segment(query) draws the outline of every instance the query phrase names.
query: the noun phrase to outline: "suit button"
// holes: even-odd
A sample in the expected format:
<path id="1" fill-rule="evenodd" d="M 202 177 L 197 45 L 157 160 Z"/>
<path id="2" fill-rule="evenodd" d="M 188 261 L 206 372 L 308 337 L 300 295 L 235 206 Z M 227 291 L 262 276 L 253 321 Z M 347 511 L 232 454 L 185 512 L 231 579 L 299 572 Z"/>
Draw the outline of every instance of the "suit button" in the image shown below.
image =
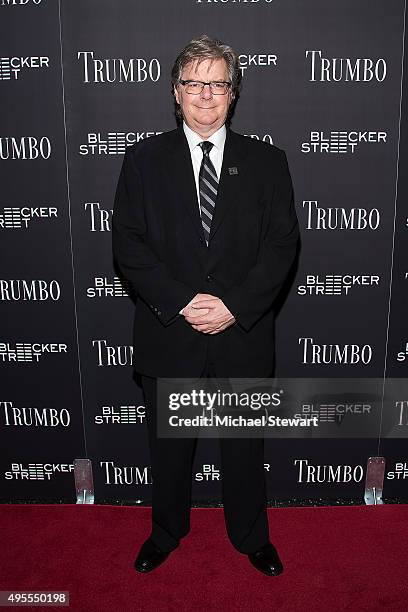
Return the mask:
<path id="1" fill-rule="evenodd" d="M 211 275 L 209 273 L 206 278 L 207 283 L 208 282 L 211 282 L 213 280 Z"/>
<path id="2" fill-rule="evenodd" d="M 161 311 L 159 309 L 157 312 L 158 315 L 161 315 Z"/>

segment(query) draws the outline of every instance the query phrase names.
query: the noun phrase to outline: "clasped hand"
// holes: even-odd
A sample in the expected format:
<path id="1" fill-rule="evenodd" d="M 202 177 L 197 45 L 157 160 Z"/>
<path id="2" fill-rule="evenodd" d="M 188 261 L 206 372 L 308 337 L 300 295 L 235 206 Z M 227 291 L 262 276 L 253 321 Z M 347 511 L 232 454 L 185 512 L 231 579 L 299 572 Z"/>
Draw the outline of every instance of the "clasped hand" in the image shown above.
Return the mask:
<path id="1" fill-rule="evenodd" d="M 188 323 L 195 329 L 203 333 L 214 334 L 221 332 L 230 326 L 235 322 L 235 318 L 224 304 L 221 299 L 210 294 L 198 293 L 183 310 L 183 315 Z"/>

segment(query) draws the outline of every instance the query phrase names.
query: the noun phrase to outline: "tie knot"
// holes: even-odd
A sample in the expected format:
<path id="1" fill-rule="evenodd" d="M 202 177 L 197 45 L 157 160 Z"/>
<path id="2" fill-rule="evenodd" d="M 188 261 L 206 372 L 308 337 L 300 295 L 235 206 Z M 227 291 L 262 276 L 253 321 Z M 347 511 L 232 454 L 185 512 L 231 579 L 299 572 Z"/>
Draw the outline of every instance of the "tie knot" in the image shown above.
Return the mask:
<path id="1" fill-rule="evenodd" d="M 208 141 L 203 141 L 199 143 L 200 148 L 201 147 L 204 156 L 208 156 L 213 146 L 214 146 L 212 142 Z"/>

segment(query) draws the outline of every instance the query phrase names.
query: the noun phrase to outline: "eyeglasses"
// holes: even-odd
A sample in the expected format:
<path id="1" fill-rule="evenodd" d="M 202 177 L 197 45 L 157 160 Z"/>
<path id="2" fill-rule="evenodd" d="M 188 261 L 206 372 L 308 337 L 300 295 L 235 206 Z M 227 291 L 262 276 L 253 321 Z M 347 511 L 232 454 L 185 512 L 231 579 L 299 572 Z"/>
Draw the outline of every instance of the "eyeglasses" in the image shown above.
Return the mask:
<path id="1" fill-rule="evenodd" d="M 205 85 L 209 85 L 211 93 L 214 95 L 225 95 L 228 91 L 231 85 L 231 82 L 221 81 L 215 81 L 207 82 L 188 80 L 181 80 L 180 78 L 179 82 L 185 87 L 186 94 L 200 94 L 203 90 Z"/>

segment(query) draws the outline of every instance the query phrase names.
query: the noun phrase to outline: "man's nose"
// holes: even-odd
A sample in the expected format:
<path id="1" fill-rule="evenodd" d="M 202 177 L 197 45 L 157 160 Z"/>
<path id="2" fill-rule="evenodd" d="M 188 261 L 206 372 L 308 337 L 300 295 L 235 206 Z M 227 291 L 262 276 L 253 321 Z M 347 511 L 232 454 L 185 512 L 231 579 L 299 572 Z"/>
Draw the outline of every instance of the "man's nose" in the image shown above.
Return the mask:
<path id="1" fill-rule="evenodd" d="M 209 83 L 208 85 L 207 83 L 206 86 L 205 84 L 201 93 L 201 97 L 205 99 L 207 99 L 211 98 L 213 94 L 212 94 Z"/>

